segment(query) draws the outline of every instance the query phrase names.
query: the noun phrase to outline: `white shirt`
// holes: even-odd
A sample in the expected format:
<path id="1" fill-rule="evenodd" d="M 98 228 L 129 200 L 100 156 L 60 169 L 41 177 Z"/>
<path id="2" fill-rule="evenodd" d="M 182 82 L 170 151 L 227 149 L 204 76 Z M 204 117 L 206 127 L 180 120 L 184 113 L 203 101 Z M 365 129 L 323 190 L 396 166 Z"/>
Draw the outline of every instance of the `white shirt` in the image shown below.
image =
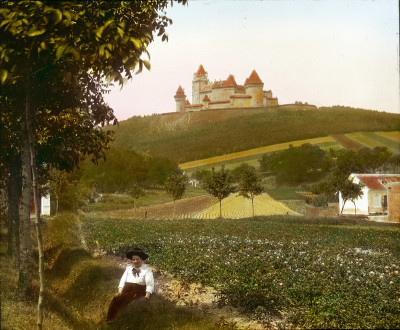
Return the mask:
<path id="1" fill-rule="evenodd" d="M 130 265 L 126 267 L 126 269 L 121 279 L 119 284 L 119 288 L 123 288 L 126 282 L 127 283 L 131 283 L 143 285 L 146 285 L 146 292 L 148 292 L 152 294 L 154 290 L 154 279 L 153 274 L 150 268 L 144 264 L 140 267 L 140 271 L 139 275 L 133 275 L 132 268 L 133 270 L 133 266 Z"/>

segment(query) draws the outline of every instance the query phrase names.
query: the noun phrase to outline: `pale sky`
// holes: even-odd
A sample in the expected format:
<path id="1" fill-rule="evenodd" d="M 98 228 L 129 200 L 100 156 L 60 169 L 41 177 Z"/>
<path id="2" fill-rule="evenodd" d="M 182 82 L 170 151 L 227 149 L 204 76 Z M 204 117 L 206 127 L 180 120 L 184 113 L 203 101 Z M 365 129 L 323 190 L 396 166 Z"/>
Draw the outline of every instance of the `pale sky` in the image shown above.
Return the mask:
<path id="1" fill-rule="evenodd" d="M 179 85 L 183 88 L 191 103 L 191 85 L 193 76 L 201 63 L 207 72 L 210 81 L 226 79 L 230 73 L 241 86 L 254 68 L 264 83 L 264 90 L 272 90 L 273 96 L 278 98 L 280 105 L 299 101 L 320 106 L 339 105 L 400 113 L 399 60 L 399 6 L 397 0 L 256 0 L 252 1 L 238 0 L 189 0 L 187 6 L 175 4 L 167 9 L 167 14 L 174 22 L 167 30 L 169 41 L 163 42 L 158 38 L 149 46 L 151 71 L 145 70 L 125 84 L 122 90 L 117 87 L 105 98 L 113 108 L 118 119 L 123 120 L 136 115 L 148 115 L 175 111 L 174 95 Z"/>

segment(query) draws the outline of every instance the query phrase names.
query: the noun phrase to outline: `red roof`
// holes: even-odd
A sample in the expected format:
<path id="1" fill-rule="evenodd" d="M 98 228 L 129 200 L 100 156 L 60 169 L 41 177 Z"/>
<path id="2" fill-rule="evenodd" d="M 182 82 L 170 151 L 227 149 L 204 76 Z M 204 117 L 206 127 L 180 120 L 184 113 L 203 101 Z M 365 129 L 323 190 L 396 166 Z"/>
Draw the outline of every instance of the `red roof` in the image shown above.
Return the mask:
<path id="1" fill-rule="evenodd" d="M 400 174 L 396 175 L 383 175 L 361 174 L 355 174 L 366 187 L 372 190 L 384 190 L 388 189 L 384 186 L 391 183 L 400 183 Z"/>
<path id="2" fill-rule="evenodd" d="M 179 86 L 176 92 L 176 95 L 184 95 L 184 91 L 181 86 Z"/>
<path id="3" fill-rule="evenodd" d="M 222 83 L 224 83 L 224 87 L 233 87 L 237 86 L 237 84 L 233 76 L 233 75 L 230 74 L 227 79 Z"/>
<path id="4" fill-rule="evenodd" d="M 251 95 L 241 94 L 233 94 L 235 95 L 231 95 L 230 98 L 252 98 L 252 97 Z"/>
<path id="5" fill-rule="evenodd" d="M 186 105 L 190 106 L 191 105 L 189 101 L 189 100 L 186 99 Z"/>
<path id="6" fill-rule="evenodd" d="M 258 75 L 255 70 L 253 70 L 250 76 L 246 79 L 245 84 L 245 85 L 250 84 L 263 84 L 263 83 Z"/>
<path id="7" fill-rule="evenodd" d="M 202 101 L 210 101 L 209 97 L 206 95 L 203 99 Z"/>
<path id="8" fill-rule="evenodd" d="M 200 65 L 196 73 L 195 74 L 196 77 L 203 76 L 207 75 L 207 72 L 205 71 L 203 66 L 201 65 Z"/>
<path id="9" fill-rule="evenodd" d="M 276 100 L 279 98 L 275 97 L 268 97 L 269 100 Z"/>
<path id="10" fill-rule="evenodd" d="M 230 103 L 230 101 L 228 100 L 224 100 L 226 101 L 213 101 L 208 103 L 211 104 L 215 104 L 226 103 Z"/>

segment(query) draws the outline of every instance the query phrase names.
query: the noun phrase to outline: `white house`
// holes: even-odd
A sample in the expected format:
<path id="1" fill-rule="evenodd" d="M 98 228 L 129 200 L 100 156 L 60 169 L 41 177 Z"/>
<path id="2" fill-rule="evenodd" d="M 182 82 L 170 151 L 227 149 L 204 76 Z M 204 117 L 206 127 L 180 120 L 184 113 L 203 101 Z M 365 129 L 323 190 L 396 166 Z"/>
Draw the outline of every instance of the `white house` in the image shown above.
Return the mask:
<path id="1" fill-rule="evenodd" d="M 391 202 L 388 198 L 388 192 L 391 187 L 400 184 L 400 174 L 358 174 L 354 173 L 349 176 L 349 179 L 355 183 L 359 183 L 363 184 L 362 190 L 363 194 L 355 201 L 355 206 L 352 201 L 346 201 L 343 210 L 343 214 L 356 214 L 360 214 L 364 215 L 387 214 L 389 202 Z M 339 191 L 339 210 L 342 210 L 343 204 L 343 199 L 341 194 Z M 395 203 L 394 199 L 391 203 Z"/>

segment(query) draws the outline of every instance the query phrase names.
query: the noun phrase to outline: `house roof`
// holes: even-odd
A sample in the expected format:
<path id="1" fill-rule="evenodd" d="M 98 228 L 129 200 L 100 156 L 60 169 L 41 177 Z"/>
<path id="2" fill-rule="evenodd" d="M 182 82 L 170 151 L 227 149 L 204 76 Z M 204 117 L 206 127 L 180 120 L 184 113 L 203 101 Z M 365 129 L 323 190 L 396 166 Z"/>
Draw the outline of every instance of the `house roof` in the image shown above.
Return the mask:
<path id="1" fill-rule="evenodd" d="M 194 74 L 196 77 L 203 76 L 207 75 L 207 72 L 205 71 L 203 66 L 202 65 L 201 63 L 196 73 Z"/>
<path id="2" fill-rule="evenodd" d="M 357 177 L 366 187 L 372 190 L 385 190 L 387 189 L 387 185 L 389 185 L 393 183 L 400 183 L 400 174 L 353 174 L 353 176 Z"/>
<path id="3" fill-rule="evenodd" d="M 249 77 L 245 80 L 245 85 L 250 84 L 263 84 L 262 80 L 260 78 L 255 70 L 253 70 Z"/>
<path id="4" fill-rule="evenodd" d="M 207 96 L 209 95 L 205 95 L 205 97 L 201 100 L 204 101 L 210 101 L 209 97 Z"/>

